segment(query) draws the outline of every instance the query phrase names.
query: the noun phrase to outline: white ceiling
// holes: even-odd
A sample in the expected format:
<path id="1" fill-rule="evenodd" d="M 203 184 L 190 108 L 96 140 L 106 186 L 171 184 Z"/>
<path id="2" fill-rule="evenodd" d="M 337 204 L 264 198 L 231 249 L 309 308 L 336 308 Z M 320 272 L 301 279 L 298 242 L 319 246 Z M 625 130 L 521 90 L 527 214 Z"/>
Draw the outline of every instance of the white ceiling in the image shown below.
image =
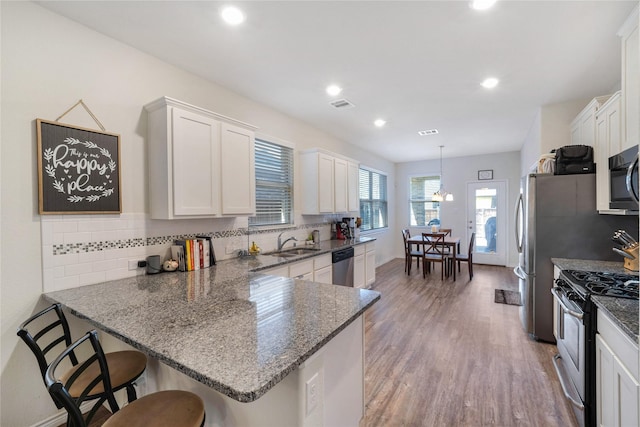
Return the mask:
<path id="1" fill-rule="evenodd" d="M 38 2 L 43 6 L 96 30 L 310 124 L 334 136 L 396 162 L 439 157 L 439 145 L 444 145 L 443 157 L 450 157 L 519 150 L 540 106 L 605 94 L 618 87 L 620 79 L 620 41 L 615 34 L 638 1 L 501 1 L 484 13 L 471 9 L 467 1 L 231 1 L 246 13 L 247 19 L 240 27 L 229 27 L 219 19 L 220 6 L 231 2 L 187 1 L 56 1 Z M 344 88 L 342 95 L 357 106 L 351 109 L 335 110 L 324 88 L 334 82 Z M 499 77 L 500 85 L 490 92 L 478 84 L 487 76 Z M 439 135 L 420 137 L 417 131 L 438 128 Z M 372 121 L 380 117 L 388 121 L 384 128 L 375 128 Z"/>

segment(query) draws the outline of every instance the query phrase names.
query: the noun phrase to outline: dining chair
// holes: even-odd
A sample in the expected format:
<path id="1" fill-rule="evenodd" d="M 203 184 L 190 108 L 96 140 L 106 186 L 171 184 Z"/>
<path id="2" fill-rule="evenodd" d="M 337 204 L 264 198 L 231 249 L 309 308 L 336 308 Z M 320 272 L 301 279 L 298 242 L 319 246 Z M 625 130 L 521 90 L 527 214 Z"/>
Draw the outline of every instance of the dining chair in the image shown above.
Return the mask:
<path id="1" fill-rule="evenodd" d="M 451 236 L 452 234 L 452 229 L 450 228 L 440 228 L 439 231 L 439 233 L 442 233 L 446 235 Z"/>
<path id="2" fill-rule="evenodd" d="M 19 326 L 17 334 L 28 346 L 36 358 L 43 380 L 50 363 L 56 356 L 56 352 L 51 353 L 53 349 L 63 345 L 60 349 L 64 349 L 72 344 L 72 340 L 69 326 L 60 304 L 54 304 L 32 316 Z M 110 368 L 110 382 L 114 392 L 124 388 L 127 392 L 128 403 L 136 400 L 137 396 L 133 383 L 139 378 L 146 369 L 147 359 L 145 355 L 138 351 L 118 351 L 106 353 L 106 361 Z M 71 367 L 66 375 L 78 377 L 78 384 L 86 383 L 86 377 L 76 373 L 78 362 L 76 356 L 72 351 L 69 356 Z M 92 399 L 105 398 L 105 389 L 100 386 L 95 386 L 85 398 Z M 71 397 L 76 399 L 80 397 L 81 390 L 76 387 L 72 387 L 68 391 Z M 113 401 L 108 401 L 112 411 L 116 412 L 119 408 L 114 399 Z M 62 408 L 61 403 L 53 399 L 58 408 Z M 90 413 L 88 419 L 90 420 L 94 413 Z"/>
<path id="3" fill-rule="evenodd" d="M 424 249 L 423 256 L 423 278 L 426 277 L 427 271 L 430 271 L 430 263 L 441 263 L 441 279 L 444 280 L 446 271 L 448 277 L 448 253 L 447 248 L 444 243 L 445 234 L 441 233 L 422 233 Z"/>
<path id="4" fill-rule="evenodd" d="M 468 265 L 469 275 L 469 279 L 472 280 L 473 276 L 473 262 L 472 258 L 473 250 L 475 243 L 475 232 L 473 232 L 470 239 L 468 250 L 467 254 L 458 254 L 456 257 L 458 272 L 460 272 L 460 263 L 465 261 Z M 452 267 L 455 268 L 455 266 Z"/>
<path id="5" fill-rule="evenodd" d="M 49 366 L 45 373 L 45 384 L 52 398 L 67 411 L 69 416 L 67 425 L 74 427 L 86 427 L 89 423 L 84 418 L 80 408 L 85 401 L 92 400 L 96 388 L 104 390 L 89 413 L 94 413 L 106 400 L 110 407 L 117 407 L 110 379 L 109 365 L 98 339 L 97 332 L 92 330 L 66 348 Z M 103 427 L 141 427 L 146 426 L 165 427 L 200 427 L 204 425 L 205 416 L 204 403 L 200 397 L 190 392 L 178 390 L 170 390 L 153 393 L 140 398 L 116 411 L 104 422 Z M 86 358 L 76 365 L 76 371 L 71 375 L 67 372 L 60 375 L 57 373 L 59 365 L 68 361 L 77 361 L 76 354 L 87 354 Z M 79 391 L 78 396 L 72 396 L 74 388 Z"/>
<path id="6" fill-rule="evenodd" d="M 416 260 L 418 271 L 420 267 L 420 260 L 423 255 L 423 250 L 420 248 L 414 249 L 413 244 L 408 242 L 408 239 L 411 237 L 409 229 L 403 229 L 402 232 L 403 239 L 405 252 L 405 271 L 409 276 L 411 273 L 411 268 L 414 257 Z"/>

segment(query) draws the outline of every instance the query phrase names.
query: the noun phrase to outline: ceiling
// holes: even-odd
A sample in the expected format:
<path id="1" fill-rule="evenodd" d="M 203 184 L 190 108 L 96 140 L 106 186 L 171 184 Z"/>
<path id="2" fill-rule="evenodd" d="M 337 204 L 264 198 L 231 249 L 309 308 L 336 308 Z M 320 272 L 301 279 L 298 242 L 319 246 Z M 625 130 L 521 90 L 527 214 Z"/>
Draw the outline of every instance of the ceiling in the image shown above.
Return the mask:
<path id="1" fill-rule="evenodd" d="M 467 1 L 244 1 L 229 2 L 189 1 L 54 1 L 38 2 L 44 7 L 284 113 L 308 123 L 332 135 L 395 162 L 437 158 L 442 144 L 444 157 L 451 157 L 520 150 L 540 106 L 606 94 L 620 86 L 620 41 L 615 34 L 638 1 L 500 1 L 488 11 L 473 11 Z M 232 28 L 219 19 L 220 7 L 233 2 L 247 14 L 245 23 Z M 348 98 L 356 107 L 338 110 L 328 104 L 337 98 Z M 488 76 L 500 78 L 500 84 L 491 91 L 479 85 Z M 338 97 L 327 96 L 324 88 L 333 82 L 344 89 Z M 418 130 L 437 129 L 438 135 L 418 136 Z M 379 129 L 372 122 L 381 117 L 388 123 Z"/>

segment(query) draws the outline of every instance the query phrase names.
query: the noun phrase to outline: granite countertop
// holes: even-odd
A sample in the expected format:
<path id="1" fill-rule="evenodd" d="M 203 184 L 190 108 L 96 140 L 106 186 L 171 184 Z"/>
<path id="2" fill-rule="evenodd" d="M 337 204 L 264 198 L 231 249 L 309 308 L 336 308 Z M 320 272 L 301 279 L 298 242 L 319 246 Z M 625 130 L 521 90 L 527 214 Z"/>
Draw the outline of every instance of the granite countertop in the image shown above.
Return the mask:
<path id="1" fill-rule="evenodd" d="M 630 299 L 601 296 L 592 296 L 592 299 L 598 308 L 607 314 L 621 329 L 626 334 L 637 344 L 640 330 L 639 317 L 639 301 Z M 552 258 L 551 261 L 562 270 L 569 270 L 592 271 L 636 275 L 639 273 L 625 269 L 622 262 L 600 261 L 557 258 Z"/>
<path id="2" fill-rule="evenodd" d="M 250 402 L 259 398 L 361 315 L 380 298 L 380 292 L 266 275 L 250 271 L 283 263 L 277 256 L 256 256 L 219 262 L 216 266 L 203 270 L 140 276 L 44 294 L 46 300 L 60 303 L 73 314 L 125 342 L 202 383 L 240 402 Z M 327 252 L 338 245 L 321 243 L 321 250 Z M 342 242 L 341 247 L 370 241 L 362 239 L 349 245 Z M 288 258 L 286 262 L 294 262 L 306 256 Z"/>

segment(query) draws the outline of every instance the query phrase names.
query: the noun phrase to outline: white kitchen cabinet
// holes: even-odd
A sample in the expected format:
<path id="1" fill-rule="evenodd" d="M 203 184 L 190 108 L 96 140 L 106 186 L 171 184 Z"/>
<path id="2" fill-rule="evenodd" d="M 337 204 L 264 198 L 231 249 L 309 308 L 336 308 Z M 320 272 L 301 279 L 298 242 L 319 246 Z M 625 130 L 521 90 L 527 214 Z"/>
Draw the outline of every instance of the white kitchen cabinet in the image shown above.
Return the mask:
<path id="1" fill-rule="evenodd" d="M 365 244 L 365 265 L 366 269 L 365 271 L 366 287 L 369 288 L 372 286 L 375 281 L 376 275 L 376 261 L 375 242 L 370 242 Z"/>
<path id="2" fill-rule="evenodd" d="M 240 215 L 255 216 L 255 167 L 254 132 L 245 128 L 225 123 L 221 123 L 221 187 L 222 215 Z"/>
<path id="3" fill-rule="evenodd" d="M 345 213 L 351 210 L 349 206 L 357 203 L 349 197 L 357 197 L 349 191 L 356 191 L 350 187 L 354 181 L 348 177 L 354 172 L 350 169 L 350 161 L 342 157 L 316 149 L 301 152 L 299 156 L 301 173 L 302 191 L 302 198 L 303 202 L 302 213 L 307 214 Z M 353 165 L 359 165 L 355 161 Z M 359 198 L 357 204 L 359 205 Z"/>
<path id="4" fill-rule="evenodd" d="M 608 100 L 609 96 L 607 95 L 594 98 L 576 117 L 571 124 L 571 145 L 586 145 L 595 147 L 596 139 L 596 114 L 601 105 Z"/>
<path id="5" fill-rule="evenodd" d="M 346 160 L 338 158 L 334 158 L 334 212 L 348 212 L 348 163 Z"/>
<path id="6" fill-rule="evenodd" d="M 314 276 L 314 270 L 313 259 L 307 259 L 305 260 L 289 264 L 289 277 L 292 278 L 299 279 L 308 280 L 312 281 Z"/>
<path id="7" fill-rule="evenodd" d="M 621 133 L 622 129 L 621 110 L 621 92 L 617 91 L 598 110 L 596 116 L 596 143 L 594 151 L 596 165 L 596 194 L 597 198 L 596 207 L 598 211 L 604 211 L 609 209 L 609 179 L 608 158 L 613 155 L 621 152 Z"/>
<path id="8" fill-rule="evenodd" d="M 324 254 L 313 258 L 314 267 L 313 280 L 314 282 L 331 284 L 333 283 L 332 272 L 332 256 L 329 252 L 329 254 Z"/>
<path id="9" fill-rule="evenodd" d="M 637 5 L 634 10 L 627 19 L 618 33 L 621 39 L 621 47 L 622 65 L 621 69 L 622 113 L 622 128 L 621 151 L 638 144 L 640 140 L 640 47 L 639 20 L 639 9 Z"/>
<path id="10" fill-rule="evenodd" d="M 348 174 L 347 178 L 348 188 L 348 212 L 360 212 L 359 199 L 359 164 L 351 161 L 348 161 Z"/>
<path id="11" fill-rule="evenodd" d="M 365 245 L 358 245 L 354 247 L 354 259 L 353 263 L 354 279 L 354 287 L 359 288 L 366 288 L 366 270 L 365 249 Z"/>
<path id="12" fill-rule="evenodd" d="M 255 187 L 253 155 L 253 143 L 255 127 L 247 124 L 171 98 L 164 97 L 144 106 L 148 113 L 148 135 L 149 199 L 151 219 L 162 219 L 212 218 L 227 215 L 255 215 Z"/>
<path id="13" fill-rule="evenodd" d="M 284 266 L 280 266 L 272 268 L 259 271 L 259 273 L 264 274 L 282 277 L 289 277 L 289 266 L 287 265 L 282 265 Z"/>
<path id="14" fill-rule="evenodd" d="M 598 333 L 596 337 L 596 380 L 597 424 L 601 426 L 623 427 L 639 425 L 640 419 L 640 386 L 638 380 L 639 361 L 638 350 L 638 345 L 620 330 L 609 317 L 598 309 L 597 317 Z"/>

